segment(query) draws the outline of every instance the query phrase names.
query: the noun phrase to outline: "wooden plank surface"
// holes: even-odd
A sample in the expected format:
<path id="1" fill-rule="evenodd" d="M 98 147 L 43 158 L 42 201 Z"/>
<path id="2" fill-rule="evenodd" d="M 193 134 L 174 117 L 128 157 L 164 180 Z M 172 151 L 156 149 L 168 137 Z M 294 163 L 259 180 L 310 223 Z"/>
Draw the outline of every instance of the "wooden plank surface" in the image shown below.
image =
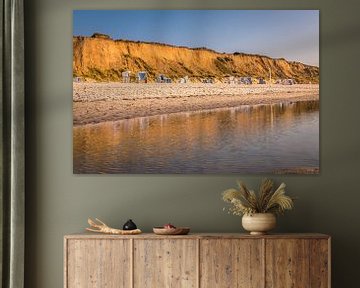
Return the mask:
<path id="1" fill-rule="evenodd" d="M 135 236 L 120 236 L 96 234 L 85 234 L 65 236 L 64 247 L 64 288 L 91 288 L 95 287 L 118 288 L 176 287 L 195 288 L 237 287 L 252 288 L 282 288 L 292 287 L 327 288 L 331 288 L 330 237 L 322 234 L 274 234 L 256 237 L 245 234 L 215 234 L 204 233 L 181 236 L 159 236 L 152 234 L 142 234 L 141 237 Z"/>
<path id="2" fill-rule="evenodd" d="M 205 239 L 200 241 L 200 287 L 225 288 L 259 288 L 264 287 L 263 266 L 264 266 L 263 255 L 263 244 L 261 239 Z"/>
<path id="3" fill-rule="evenodd" d="M 192 239 L 163 239 L 137 240 L 134 240 L 134 288 L 155 288 L 159 287 L 174 288 L 197 288 L 197 241 Z"/>
<path id="4" fill-rule="evenodd" d="M 69 240 L 65 238 L 64 239 L 63 254 L 64 260 L 63 283 L 64 288 L 68 288 L 69 287 L 68 282 L 68 267 L 69 263 L 68 254 L 68 244 Z"/>
<path id="5" fill-rule="evenodd" d="M 328 239 L 331 237 L 325 234 L 313 233 L 306 233 L 280 234 L 253 235 L 246 233 L 191 233 L 187 235 L 157 235 L 153 233 L 145 233 L 137 235 L 112 235 L 97 233 L 89 233 L 85 232 L 81 233 L 67 235 L 63 236 L 67 239 L 202 239 L 206 238 L 235 239 L 314 239 Z"/>
<path id="6" fill-rule="evenodd" d="M 65 282 L 67 284 L 66 288 L 125 288 L 131 287 L 131 272 L 130 240 L 96 240 L 92 239 L 88 240 L 76 240 L 67 239 L 67 270 Z"/>
<path id="7" fill-rule="evenodd" d="M 310 241 L 310 287 L 313 288 L 326 288 L 330 287 L 329 285 L 330 261 L 329 257 L 330 253 L 329 248 L 329 240 L 321 239 L 315 239 Z"/>
<path id="8" fill-rule="evenodd" d="M 265 257 L 266 277 L 265 284 L 266 288 L 301 288 L 310 287 L 310 251 L 309 249 L 311 240 L 305 239 L 266 239 L 266 252 Z"/>

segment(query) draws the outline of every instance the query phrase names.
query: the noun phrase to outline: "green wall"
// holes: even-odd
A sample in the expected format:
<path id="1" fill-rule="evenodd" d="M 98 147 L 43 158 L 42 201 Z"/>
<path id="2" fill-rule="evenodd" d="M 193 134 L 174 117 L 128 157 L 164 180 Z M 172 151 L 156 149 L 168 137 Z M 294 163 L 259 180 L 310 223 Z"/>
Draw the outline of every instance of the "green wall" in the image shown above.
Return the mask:
<path id="1" fill-rule="evenodd" d="M 299 196 L 295 210 L 279 220 L 278 232 L 323 232 L 333 236 L 333 287 L 358 287 L 360 244 L 359 206 L 360 200 L 359 178 L 360 150 L 359 124 L 360 94 L 355 85 L 359 80 L 360 23 L 358 16 L 359 6 L 358 1 L 312 0 L 300 1 L 250 0 L 246 1 L 226 0 L 217 1 L 193 0 L 184 1 L 136 0 L 129 1 L 109 0 L 100 1 L 70 0 L 26 0 L 25 4 L 26 62 L 26 154 L 26 202 L 26 287 L 43 288 L 63 288 L 63 234 L 79 232 L 85 227 L 88 216 L 98 217 L 115 226 L 120 226 L 128 218 L 132 218 L 146 232 L 153 226 L 168 222 L 178 225 L 190 225 L 195 232 L 240 232 L 240 218 L 229 215 L 222 211 L 223 204 L 220 199 L 220 192 L 226 188 L 233 186 L 236 178 L 241 178 L 251 185 L 257 184 L 262 176 L 221 175 L 215 176 L 134 176 L 77 176 L 72 174 L 72 9 L 79 9 L 253 9 L 320 9 L 321 21 L 321 122 L 321 174 L 317 176 L 277 176 L 272 178 L 278 182 L 283 181 L 288 184 L 288 193 Z"/>

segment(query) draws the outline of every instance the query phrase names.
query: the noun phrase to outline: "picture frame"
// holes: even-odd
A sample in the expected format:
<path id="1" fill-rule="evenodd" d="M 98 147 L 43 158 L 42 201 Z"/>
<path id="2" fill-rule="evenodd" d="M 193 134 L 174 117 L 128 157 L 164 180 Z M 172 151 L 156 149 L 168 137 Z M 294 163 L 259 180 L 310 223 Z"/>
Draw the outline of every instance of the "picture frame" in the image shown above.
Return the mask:
<path id="1" fill-rule="evenodd" d="M 80 174 L 309 174 L 319 174 L 320 159 L 319 42 L 319 10 L 115 10 L 73 10 L 73 174 Z M 302 44 L 302 49 L 298 49 L 296 45 Z"/>

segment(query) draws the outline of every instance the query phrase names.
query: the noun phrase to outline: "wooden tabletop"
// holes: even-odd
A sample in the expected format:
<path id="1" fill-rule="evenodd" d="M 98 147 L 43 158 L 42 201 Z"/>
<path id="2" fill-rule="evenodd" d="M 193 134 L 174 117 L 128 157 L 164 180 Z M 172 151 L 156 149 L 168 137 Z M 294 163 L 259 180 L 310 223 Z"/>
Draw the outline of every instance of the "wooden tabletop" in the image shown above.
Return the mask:
<path id="1" fill-rule="evenodd" d="M 250 238 L 255 239 L 328 239 L 331 237 L 329 235 L 317 233 L 295 233 L 277 234 L 277 233 L 262 235 L 252 235 L 245 233 L 190 233 L 187 235 L 157 235 L 153 233 L 144 233 L 136 235 L 115 235 L 96 233 L 85 232 L 83 233 L 78 233 L 66 235 L 63 237 L 66 239 L 162 239 L 166 238 L 167 239 L 171 238 L 180 239 L 207 239 L 211 238 L 234 239 Z"/>

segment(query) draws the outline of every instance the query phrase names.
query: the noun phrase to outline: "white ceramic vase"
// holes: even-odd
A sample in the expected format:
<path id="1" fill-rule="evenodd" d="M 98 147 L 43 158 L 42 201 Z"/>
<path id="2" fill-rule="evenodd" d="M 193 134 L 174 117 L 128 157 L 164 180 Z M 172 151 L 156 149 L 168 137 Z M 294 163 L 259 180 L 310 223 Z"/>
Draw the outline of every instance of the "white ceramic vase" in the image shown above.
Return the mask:
<path id="1" fill-rule="evenodd" d="M 276 224 L 276 218 L 274 214 L 270 213 L 254 213 L 256 214 L 248 215 L 243 215 L 242 220 L 242 225 L 245 230 L 249 231 L 251 235 L 262 235 L 275 228 Z"/>

